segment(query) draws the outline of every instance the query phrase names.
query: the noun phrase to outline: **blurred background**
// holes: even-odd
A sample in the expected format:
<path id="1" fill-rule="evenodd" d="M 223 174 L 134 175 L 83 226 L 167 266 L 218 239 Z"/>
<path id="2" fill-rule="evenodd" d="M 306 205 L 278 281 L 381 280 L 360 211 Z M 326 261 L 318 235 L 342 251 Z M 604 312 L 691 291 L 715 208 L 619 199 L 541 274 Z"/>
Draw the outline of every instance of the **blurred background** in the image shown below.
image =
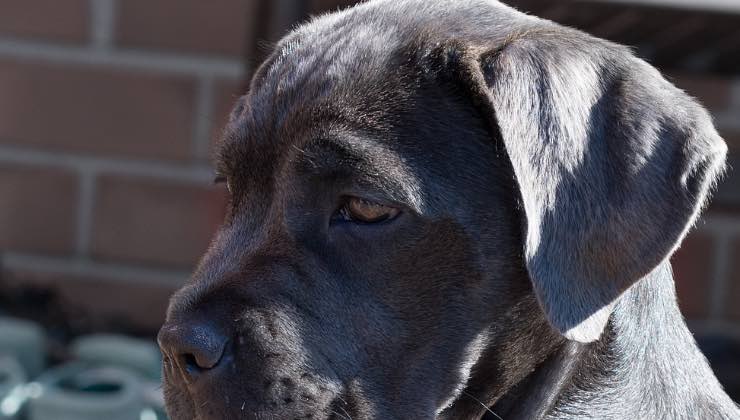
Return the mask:
<path id="1" fill-rule="evenodd" d="M 93 333 L 119 333 L 151 340 L 162 321 L 169 294 L 184 282 L 223 217 L 224 191 L 212 185 L 211 152 L 232 102 L 245 90 L 250 74 L 289 27 L 313 14 L 346 6 L 354 2 L 332 0 L 0 0 L 0 315 L 32 320 L 43 326 L 50 361 L 63 361 L 70 357 L 70 340 Z M 663 71 L 668 78 L 708 106 L 730 149 L 729 166 L 740 168 L 740 4 L 740 0 L 595 0 L 585 1 L 512 0 L 507 3 L 524 11 L 634 47 L 636 53 Z M 740 172 L 730 170 L 700 222 L 673 259 L 681 309 L 721 379 L 735 399 L 740 400 Z"/>

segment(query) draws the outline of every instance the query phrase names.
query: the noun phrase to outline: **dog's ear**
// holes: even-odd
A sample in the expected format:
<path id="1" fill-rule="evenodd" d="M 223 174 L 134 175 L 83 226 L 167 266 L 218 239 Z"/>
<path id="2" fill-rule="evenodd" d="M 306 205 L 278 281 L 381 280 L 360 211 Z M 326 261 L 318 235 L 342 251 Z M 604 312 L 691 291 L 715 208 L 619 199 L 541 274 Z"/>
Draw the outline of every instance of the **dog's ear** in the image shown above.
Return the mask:
<path id="1" fill-rule="evenodd" d="M 570 30 L 559 33 L 538 34 L 533 32 L 510 38 L 494 50 L 472 48 L 447 50 L 445 60 L 458 61 L 458 72 L 500 135 L 508 153 L 520 192 L 524 219 L 526 265 L 538 298 L 550 323 L 569 339 L 584 342 L 595 341 L 603 331 L 618 296 L 671 255 L 696 218 L 714 182 L 723 169 L 727 147 L 714 128 L 709 115 L 694 100 L 661 77 L 655 69 L 635 57 L 626 49 Z"/>

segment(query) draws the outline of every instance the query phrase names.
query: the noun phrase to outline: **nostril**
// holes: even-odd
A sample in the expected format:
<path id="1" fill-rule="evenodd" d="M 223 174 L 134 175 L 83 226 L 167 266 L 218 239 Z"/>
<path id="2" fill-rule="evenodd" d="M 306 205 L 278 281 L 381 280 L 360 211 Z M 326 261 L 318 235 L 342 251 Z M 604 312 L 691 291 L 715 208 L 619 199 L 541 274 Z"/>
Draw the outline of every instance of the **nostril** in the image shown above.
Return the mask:
<path id="1" fill-rule="evenodd" d="M 183 323 L 179 324 L 169 324 L 162 327 L 158 337 L 159 344 L 165 354 L 174 361 L 174 365 L 188 378 L 192 378 L 216 367 L 223 357 L 227 342 L 226 338 L 219 333 L 217 329 L 210 325 L 201 323 Z"/>
<path id="2" fill-rule="evenodd" d="M 198 374 L 201 370 L 208 369 L 199 365 L 194 355 L 190 354 L 186 354 L 182 356 L 183 358 L 183 364 L 188 373 L 193 374 Z"/>
<path id="3" fill-rule="evenodd" d="M 206 346 L 188 349 L 192 351 L 184 353 L 179 356 L 183 366 L 187 369 L 189 373 L 196 373 L 214 368 L 218 365 L 223 355 L 224 346 L 225 342 L 220 345 L 215 345 L 215 343 L 206 343 Z"/>

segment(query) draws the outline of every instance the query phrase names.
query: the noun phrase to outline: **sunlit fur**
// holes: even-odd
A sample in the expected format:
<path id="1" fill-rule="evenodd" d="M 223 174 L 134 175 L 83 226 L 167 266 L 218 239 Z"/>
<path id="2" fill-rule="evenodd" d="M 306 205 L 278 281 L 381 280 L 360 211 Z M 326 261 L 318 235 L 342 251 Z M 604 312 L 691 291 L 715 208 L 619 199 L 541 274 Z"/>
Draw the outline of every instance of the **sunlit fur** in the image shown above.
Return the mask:
<path id="1" fill-rule="evenodd" d="M 625 48 L 519 12 L 492 0 L 378 0 L 315 18 L 289 33 L 255 74 L 248 93 L 236 105 L 219 151 L 219 173 L 227 178 L 232 193 L 228 216 L 190 282 L 172 298 L 166 328 L 197 322 L 229 339 L 224 361 L 186 384 L 183 371 L 165 363 L 165 394 L 172 419 L 481 419 L 651 419 L 740 418 L 738 410 L 721 389 L 687 329 L 677 308 L 668 258 L 690 228 L 722 168 L 726 149 L 704 109 Z M 349 195 L 400 208 L 399 216 L 377 224 L 359 224 L 333 217 Z"/>

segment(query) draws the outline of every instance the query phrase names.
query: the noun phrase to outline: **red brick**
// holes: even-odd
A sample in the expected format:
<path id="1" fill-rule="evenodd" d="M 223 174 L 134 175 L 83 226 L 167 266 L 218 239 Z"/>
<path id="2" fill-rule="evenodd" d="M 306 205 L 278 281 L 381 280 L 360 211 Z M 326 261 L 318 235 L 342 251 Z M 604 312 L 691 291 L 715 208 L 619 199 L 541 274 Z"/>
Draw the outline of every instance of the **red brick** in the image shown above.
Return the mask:
<path id="1" fill-rule="evenodd" d="M 697 232 L 692 232 L 684 241 L 681 247 L 674 255 L 671 260 L 675 278 L 679 304 L 684 316 L 690 319 L 703 318 L 708 314 L 708 305 L 710 297 L 711 280 L 713 271 L 713 256 L 716 248 L 710 236 Z"/>
<path id="2" fill-rule="evenodd" d="M 709 205 L 708 210 L 713 212 L 728 213 L 732 216 L 737 214 L 737 212 L 740 208 L 740 174 L 737 170 L 740 166 L 740 154 L 736 153 L 730 153 L 727 158 L 727 170 L 718 184 Z"/>
<path id="3" fill-rule="evenodd" d="M 35 38 L 55 41 L 79 43 L 85 41 L 88 37 L 90 25 L 89 0 L 3 0 L 1 4 L 0 23 L 0 35 L 22 38 Z"/>
<path id="4" fill-rule="evenodd" d="M 730 153 L 736 153 L 740 152 L 740 130 L 723 128 L 719 129 L 720 134 L 723 138 L 727 144 L 729 149 Z"/>
<path id="5" fill-rule="evenodd" d="M 78 192 L 77 177 L 71 173 L 58 170 L 2 164 L 0 168 L 0 195 L 2 202 L 0 206 L 0 252 L 6 250 L 55 254 L 67 254 L 74 251 Z"/>
<path id="6" fill-rule="evenodd" d="M 66 320 L 57 319 L 53 322 L 71 322 L 71 329 L 92 330 L 108 329 L 115 325 L 154 333 L 162 325 L 169 298 L 177 286 L 167 286 L 145 278 L 138 278 L 133 281 L 126 281 L 98 276 L 35 272 L 31 270 L 6 270 L 3 274 L 3 295 L 19 294 L 23 290 L 33 290 L 37 293 L 42 292 L 48 296 L 52 296 L 54 308 L 45 308 L 54 312 L 53 314 L 33 314 L 37 316 L 58 316 L 60 312 Z M 35 312 L 39 312 L 42 308 L 35 308 Z"/>
<path id="7" fill-rule="evenodd" d="M 214 55 L 241 57 L 245 52 L 248 28 L 251 23 L 251 16 L 256 0 L 227 0 L 213 1 L 191 0 L 125 0 L 118 2 L 118 13 L 116 41 L 120 46 L 166 50 Z"/>
<path id="8" fill-rule="evenodd" d="M 244 93 L 244 89 L 241 83 L 221 81 L 214 85 L 214 101 L 211 132 L 211 155 L 220 141 L 224 126 L 226 125 L 229 116 L 239 96 Z"/>
<path id="9" fill-rule="evenodd" d="M 183 159 L 190 155 L 195 94 L 195 82 L 189 78 L 134 71 L 125 71 L 7 61 L 0 62 L 0 143 L 87 154 L 133 157 Z"/>
<path id="10" fill-rule="evenodd" d="M 330 11 L 334 11 L 338 9 L 344 9 L 359 2 L 358 0 L 309 0 L 310 8 L 311 13 L 317 13 Z"/>
<path id="11" fill-rule="evenodd" d="M 732 79 L 712 76 L 687 74 L 676 74 L 668 77 L 676 86 L 684 90 L 692 96 L 698 99 L 703 105 L 712 110 L 722 110 L 729 106 L 731 99 L 731 93 Z"/>
<path id="12" fill-rule="evenodd" d="M 729 292 L 726 296 L 726 300 L 724 306 L 727 310 L 727 314 L 736 321 L 740 321 L 740 238 L 735 238 L 731 244 L 732 254 L 729 273 L 728 286 Z"/>
<path id="13" fill-rule="evenodd" d="M 97 201 L 94 213 L 92 247 L 94 257 L 104 260 L 129 261 L 140 263 L 192 267 L 206 249 L 215 230 L 222 221 L 225 201 L 223 189 L 219 187 L 202 187 L 168 181 L 146 178 L 123 178 L 112 176 L 103 176 L 98 183 Z"/>

